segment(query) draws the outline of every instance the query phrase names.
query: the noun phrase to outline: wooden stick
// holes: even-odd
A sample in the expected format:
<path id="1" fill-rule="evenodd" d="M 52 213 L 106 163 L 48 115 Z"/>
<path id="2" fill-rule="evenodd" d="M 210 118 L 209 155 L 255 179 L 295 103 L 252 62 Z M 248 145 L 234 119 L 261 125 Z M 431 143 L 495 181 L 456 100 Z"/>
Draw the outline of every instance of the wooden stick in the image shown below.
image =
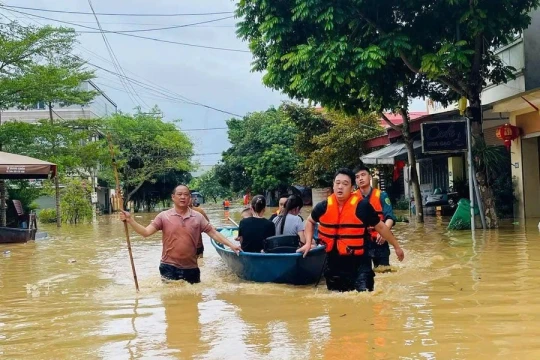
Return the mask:
<path id="1" fill-rule="evenodd" d="M 233 223 L 236 227 L 239 227 L 239 224 L 237 223 L 229 217 L 228 220 Z"/>
<path id="2" fill-rule="evenodd" d="M 119 180 L 117 165 L 114 154 L 114 150 L 110 133 L 107 136 L 110 154 L 111 156 L 116 185 L 116 190 L 118 201 L 120 204 L 121 210 L 124 210 L 123 202 L 123 198 L 122 198 Z M 128 225 L 126 221 L 124 221 L 124 227 L 126 239 L 127 246 L 130 259 L 131 266 L 134 280 L 137 293 L 139 292 L 139 288 L 137 276 L 133 257 L 130 240 L 129 233 Z"/>

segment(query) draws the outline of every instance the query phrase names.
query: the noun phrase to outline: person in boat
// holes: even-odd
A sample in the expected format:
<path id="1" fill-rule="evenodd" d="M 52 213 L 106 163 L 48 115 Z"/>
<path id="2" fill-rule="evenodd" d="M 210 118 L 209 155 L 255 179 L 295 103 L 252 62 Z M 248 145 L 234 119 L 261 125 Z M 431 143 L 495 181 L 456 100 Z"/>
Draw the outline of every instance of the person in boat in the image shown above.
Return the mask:
<path id="1" fill-rule="evenodd" d="M 288 198 L 288 195 L 286 194 L 282 194 L 284 195 L 280 195 L 278 201 L 278 209 L 270 216 L 269 220 L 272 221 L 279 215 L 284 208 Z"/>
<path id="2" fill-rule="evenodd" d="M 301 198 L 296 195 L 292 195 L 288 197 L 284 207 L 280 214 L 274 218 L 273 222 L 276 229 L 276 235 L 296 235 L 299 237 L 299 241 L 303 244 L 306 242 L 304 234 L 304 222 L 298 215 L 303 206 L 303 202 Z"/>
<path id="3" fill-rule="evenodd" d="M 375 274 L 372 269 L 371 260 L 367 252 L 367 242 L 371 240 L 366 228 L 372 226 L 394 247 L 398 260 L 403 261 L 404 253 L 394 235 L 382 221 L 367 199 L 361 200 L 353 191 L 353 185 L 355 181 L 355 175 L 350 169 L 342 168 L 337 171 L 334 178 L 333 187 L 334 193 L 325 200 L 317 204 L 306 221 L 305 228 L 306 244 L 298 250 L 305 254 L 310 250 L 313 239 L 313 231 L 315 223 L 319 222 L 319 239 L 326 247 L 327 261 L 324 273 L 328 290 L 337 291 L 373 291 Z"/>
<path id="4" fill-rule="evenodd" d="M 252 199 L 250 207 L 252 216 L 241 220 L 239 224 L 238 237 L 237 239 L 240 241 L 242 250 L 246 252 L 255 252 L 259 253 L 263 250 L 264 244 L 264 240 L 267 238 L 275 235 L 275 228 L 274 223 L 264 217 L 264 213 L 266 208 L 266 200 L 264 196 L 260 195 L 256 195 Z"/>
<path id="5" fill-rule="evenodd" d="M 197 201 L 192 199 L 191 202 L 189 207 L 193 210 L 200 213 L 209 223 L 211 221 L 210 220 L 205 212 L 200 206 L 200 205 Z M 203 240 L 202 238 L 202 234 L 203 233 L 199 234 L 199 241 L 197 245 L 197 257 L 199 258 L 203 258 L 204 248 Z"/>
<path id="6" fill-rule="evenodd" d="M 390 230 L 395 223 L 396 219 L 394 215 L 391 203 L 387 193 L 378 189 L 371 188 L 371 178 L 370 169 L 365 164 L 361 164 L 354 169 L 356 185 L 358 186 L 358 190 L 354 193 L 361 199 L 365 198 L 368 200 L 379 216 L 380 220 L 384 222 Z M 390 254 L 390 250 L 388 242 L 377 232 L 372 228 L 368 229 L 372 239 L 371 246 L 369 253 L 372 259 L 374 268 L 390 266 L 389 258 Z"/>
<path id="7" fill-rule="evenodd" d="M 200 272 L 197 261 L 197 245 L 199 241 L 199 235 L 204 232 L 216 241 L 228 246 L 238 254 L 241 250 L 240 246 L 231 242 L 221 234 L 198 212 L 193 210 L 189 206 L 191 197 L 188 185 L 178 185 L 173 191 L 171 197 L 175 207 L 158 214 L 154 220 L 146 227 L 136 222 L 129 212 L 123 210 L 120 214 L 120 219 L 127 222 L 139 234 L 145 237 L 151 236 L 158 231 L 162 230 L 162 241 L 163 245 L 162 254 L 159 270 L 163 280 L 184 280 L 192 284 L 200 282 Z"/>

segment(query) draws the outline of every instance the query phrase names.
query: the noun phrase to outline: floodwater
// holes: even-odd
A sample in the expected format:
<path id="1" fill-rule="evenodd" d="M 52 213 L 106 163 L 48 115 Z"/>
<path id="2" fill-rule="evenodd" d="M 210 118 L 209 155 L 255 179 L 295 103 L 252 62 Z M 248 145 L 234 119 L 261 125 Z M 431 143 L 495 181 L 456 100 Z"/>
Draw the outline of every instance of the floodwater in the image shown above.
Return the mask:
<path id="1" fill-rule="evenodd" d="M 406 251 L 406 261 L 398 264 L 394 254 L 391 258 L 398 272 L 376 275 L 376 290 L 372 293 L 329 293 L 324 285 L 299 287 L 271 284 L 258 284 L 241 281 L 229 272 L 206 238 L 205 256 L 201 263 L 202 283 L 195 285 L 161 283 L 158 270 L 161 248 L 159 234 L 151 238 L 131 237 L 141 292 L 135 293 L 121 222 L 114 215 L 99 217 L 99 223 L 91 225 L 65 226 L 59 230 L 52 226 L 42 226 L 50 235 L 50 239 L 18 245 L 0 245 L 0 358 L 13 359 L 350 359 L 540 359 L 540 285 L 540 238 L 536 220 L 526 227 L 508 224 L 500 231 L 477 231 L 473 239 L 469 231 L 448 232 L 444 229 L 449 219 L 428 218 L 426 225 L 398 224 L 394 230 Z M 215 225 L 223 223 L 223 211 L 216 207 L 208 212 Z M 136 219 L 146 225 L 153 215 L 143 214 Z M 239 220 L 238 208 L 230 213 Z"/>

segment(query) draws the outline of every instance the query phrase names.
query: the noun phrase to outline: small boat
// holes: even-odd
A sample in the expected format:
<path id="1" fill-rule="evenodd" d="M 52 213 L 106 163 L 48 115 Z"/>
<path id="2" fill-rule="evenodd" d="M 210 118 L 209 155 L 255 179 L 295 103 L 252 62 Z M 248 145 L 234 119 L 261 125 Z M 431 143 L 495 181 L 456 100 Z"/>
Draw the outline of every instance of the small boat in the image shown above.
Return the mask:
<path id="1" fill-rule="evenodd" d="M 25 229 L 5 227 L 0 227 L 0 244 L 13 243 L 24 243 L 30 241 L 35 240 L 36 236 L 36 229 Z"/>
<path id="2" fill-rule="evenodd" d="M 319 281 L 326 258 L 325 246 L 318 246 L 310 251 L 305 259 L 301 253 L 257 253 L 241 252 L 238 256 L 229 248 L 211 239 L 211 243 L 228 267 L 239 277 L 245 280 L 257 282 L 265 282 L 280 283 L 296 285 L 304 285 L 313 284 Z M 225 228 L 234 232 L 237 228 Z"/>

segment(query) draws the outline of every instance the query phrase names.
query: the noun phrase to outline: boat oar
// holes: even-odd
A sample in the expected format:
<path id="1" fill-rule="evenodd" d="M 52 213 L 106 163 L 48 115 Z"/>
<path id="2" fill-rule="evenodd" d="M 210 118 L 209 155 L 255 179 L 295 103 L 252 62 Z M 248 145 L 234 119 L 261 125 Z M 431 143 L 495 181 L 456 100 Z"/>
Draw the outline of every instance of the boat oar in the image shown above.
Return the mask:
<path id="1" fill-rule="evenodd" d="M 116 185 L 116 189 L 117 197 L 119 200 L 121 210 L 124 210 L 123 199 L 121 194 L 120 187 L 117 165 L 114 154 L 114 150 L 110 134 L 107 135 L 109 150 L 111 156 Z M 124 227 L 126 239 L 127 246 L 130 259 L 131 266 L 134 280 L 137 293 L 139 292 L 139 288 L 135 266 L 133 258 L 130 240 L 129 233 L 128 225 L 126 221 L 124 221 Z"/>
<path id="2" fill-rule="evenodd" d="M 228 220 L 233 223 L 236 227 L 239 227 L 239 224 L 237 223 L 229 217 L 228 216 Z"/>

